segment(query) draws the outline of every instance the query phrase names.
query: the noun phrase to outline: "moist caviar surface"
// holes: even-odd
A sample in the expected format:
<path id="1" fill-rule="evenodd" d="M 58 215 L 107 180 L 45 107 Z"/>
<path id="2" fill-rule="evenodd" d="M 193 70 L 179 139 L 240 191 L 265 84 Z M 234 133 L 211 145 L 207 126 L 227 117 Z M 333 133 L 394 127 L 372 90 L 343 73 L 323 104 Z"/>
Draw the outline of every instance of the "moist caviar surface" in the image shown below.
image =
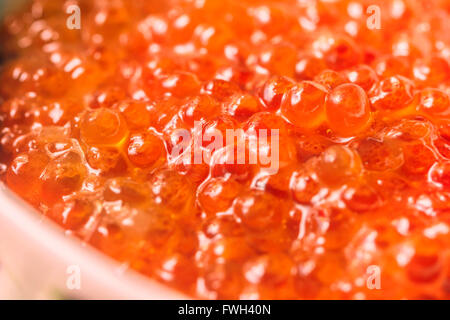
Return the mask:
<path id="1" fill-rule="evenodd" d="M 5 19 L 1 39 L 4 59 L 0 67 L 0 175 L 8 187 L 73 235 L 140 272 L 194 297 L 232 299 L 357 299 L 450 298 L 450 0 L 279 1 L 263 0 L 74 1 L 34 0 L 26 10 Z M 279 151 L 277 172 L 269 174 L 262 163 L 224 163 L 229 154 L 225 139 L 210 158 L 196 164 L 191 147 L 174 158 L 179 128 L 195 134 L 241 129 L 246 137 L 258 139 L 258 129 L 278 129 Z M 75 4 L 81 8 L 81 29 L 68 29 L 66 8 Z"/>

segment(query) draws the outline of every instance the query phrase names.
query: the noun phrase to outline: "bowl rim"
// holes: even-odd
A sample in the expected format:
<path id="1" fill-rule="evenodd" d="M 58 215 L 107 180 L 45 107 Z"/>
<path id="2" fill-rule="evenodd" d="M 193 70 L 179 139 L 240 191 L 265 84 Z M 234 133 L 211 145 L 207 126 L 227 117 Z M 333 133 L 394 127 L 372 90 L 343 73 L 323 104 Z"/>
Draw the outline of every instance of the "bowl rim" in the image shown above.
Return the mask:
<path id="1" fill-rule="evenodd" d="M 0 181 L 0 233 L 6 230 L 15 237 L 20 239 L 22 245 L 24 239 L 43 255 L 46 251 L 52 254 L 51 259 L 61 264 L 71 265 L 71 261 L 76 261 L 83 273 L 83 279 L 87 278 L 90 282 L 86 288 L 74 293 L 81 298 L 92 299 L 144 299 L 167 300 L 190 299 L 187 296 L 152 278 L 142 275 L 110 257 L 74 236 L 68 236 L 62 228 L 33 208 L 10 190 Z M 30 261 L 34 264 L 41 261 Z M 93 287 L 96 293 L 90 292 Z M 49 257 L 45 254 L 44 259 Z"/>

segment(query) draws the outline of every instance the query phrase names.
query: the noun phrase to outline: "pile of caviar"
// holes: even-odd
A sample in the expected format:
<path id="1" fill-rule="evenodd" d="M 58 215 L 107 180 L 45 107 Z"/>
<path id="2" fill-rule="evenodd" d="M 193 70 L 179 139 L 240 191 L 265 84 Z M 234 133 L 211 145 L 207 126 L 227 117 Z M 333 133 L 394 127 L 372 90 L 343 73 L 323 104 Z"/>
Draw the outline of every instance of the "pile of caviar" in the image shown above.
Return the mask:
<path id="1" fill-rule="evenodd" d="M 0 39 L 3 58 L 0 69 L 0 175 L 8 187 L 71 234 L 138 271 L 194 297 L 213 299 L 405 299 L 450 299 L 450 0 L 164 0 L 80 0 L 76 1 L 34 0 L 21 12 L 5 19 Z M 230 154 L 219 148 L 207 162 L 193 163 L 191 149 L 174 158 L 171 151 L 178 142 L 173 133 L 180 129 L 195 131 L 195 122 L 201 122 L 200 131 L 241 129 L 251 138 L 258 129 L 277 129 L 280 144 L 278 173 L 268 174 L 261 164 L 225 164 L 222 160 Z M 80 7 L 81 29 L 69 29 L 67 8 L 73 5 Z"/>

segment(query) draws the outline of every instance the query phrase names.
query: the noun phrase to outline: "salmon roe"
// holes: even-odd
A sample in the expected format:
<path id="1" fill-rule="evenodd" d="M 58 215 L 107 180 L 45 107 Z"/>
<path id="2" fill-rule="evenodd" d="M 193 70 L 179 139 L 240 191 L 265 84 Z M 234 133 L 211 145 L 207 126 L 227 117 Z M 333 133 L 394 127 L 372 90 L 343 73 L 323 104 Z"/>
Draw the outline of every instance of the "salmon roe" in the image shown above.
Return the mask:
<path id="1" fill-rule="evenodd" d="M 0 175 L 4 184 L 71 234 L 133 269 L 194 297 L 213 299 L 450 299 L 450 29 L 450 4 L 448 0 L 201 0 L 132 1 L 124 0 L 33 0 L 22 11 L 5 18 L 1 29 L 0 100 Z M 230 129 L 251 141 L 261 141 L 265 129 L 269 143 L 271 138 L 279 139 L 279 150 L 268 144 L 248 144 L 243 149 L 248 152 L 241 163 L 225 162 L 242 152 L 225 139 Z M 75 4 L 81 8 L 81 29 L 68 29 L 66 7 Z M 269 173 L 267 163 L 250 163 L 249 156 L 257 153 L 275 156 L 277 170 Z M 378 6 L 380 17 L 373 16 L 369 7 Z M 200 161 L 196 161 L 195 147 L 202 152 Z M 209 137 L 197 142 L 199 134 Z M 189 139 L 179 132 L 191 133 Z"/>

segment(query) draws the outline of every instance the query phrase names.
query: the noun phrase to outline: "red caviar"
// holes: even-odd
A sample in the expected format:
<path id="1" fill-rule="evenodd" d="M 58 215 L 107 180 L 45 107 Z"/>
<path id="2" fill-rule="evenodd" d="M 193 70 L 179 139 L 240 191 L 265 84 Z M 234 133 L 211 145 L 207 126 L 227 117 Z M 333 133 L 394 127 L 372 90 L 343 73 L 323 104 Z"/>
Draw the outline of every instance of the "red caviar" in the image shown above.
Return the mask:
<path id="1" fill-rule="evenodd" d="M 8 187 L 76 237 L 136 270 L 192 296 L 202 298 L 321 299 L 450 298 L 450 42 L 448 26 L 450 4 L 447 0 L 345 0 L 341 1 L 251 0 L 183 0 L 113 1 L 93 0 L 63 1 L 34 0 L 22 11 L 5 19 L 0 35 L 3 59 L 0 68 L 0 176 Z M 233 129 L 252 142 L 262 140 L 264 129 L 268 139 L 279 139 L 277 170 L 269 174 L 265 163 L 249 163 L 249 154 L 275 154 L 274 145 L 245 145 L 244 163 L 225 162 L 236 157 L 240 150 L 227 144 L 227 130 Z M 66 6 L 76 3 L 81 9 L 81 29 L 67 29 Z M 368 12 L 369 5 L 380 7 L 380 26 Z M 195 147 L 213 154 L 196 163 Z M 379 270 L 381 288 L 372 287 L 373 270 Z M 211 139 L 195 142 L 198 135 L 206 135 Z M 190 139 L 178 134 L 188 131 Z"/>

